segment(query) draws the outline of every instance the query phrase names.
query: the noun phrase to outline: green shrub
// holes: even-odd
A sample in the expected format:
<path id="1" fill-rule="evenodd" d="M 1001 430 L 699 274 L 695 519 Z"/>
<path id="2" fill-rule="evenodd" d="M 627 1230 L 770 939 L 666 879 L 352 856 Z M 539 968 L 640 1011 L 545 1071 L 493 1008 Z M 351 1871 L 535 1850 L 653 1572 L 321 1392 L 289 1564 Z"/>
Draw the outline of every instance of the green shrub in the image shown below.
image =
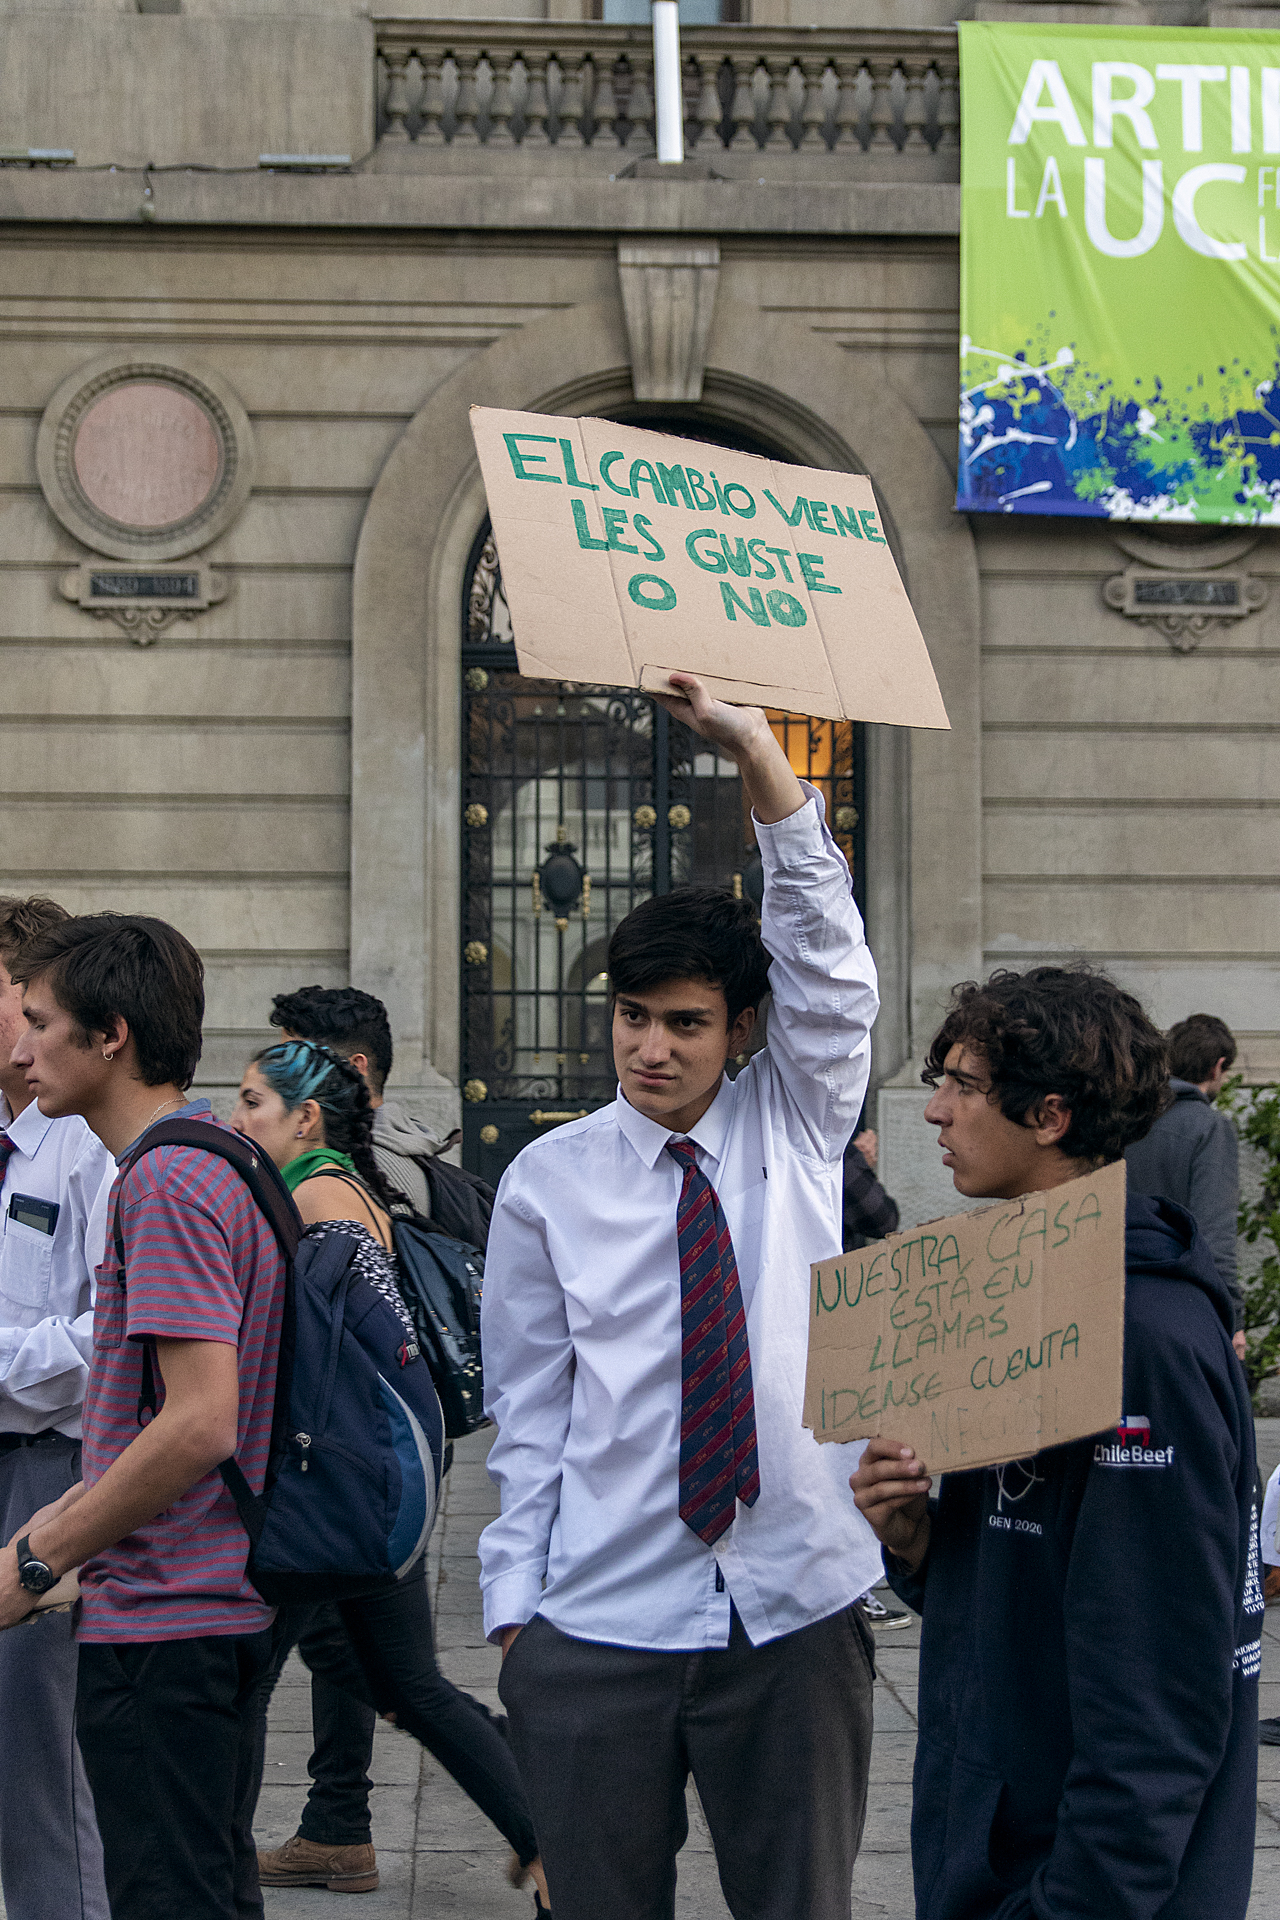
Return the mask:
<path id="1" fill-rule="evenodd" d="M 1253 1147 L 1261 1155 L 1263 1180 L 1261 1196 L 1254 1202 L 1242 1201 L 1239 1216 L 1239 1233 L 1252 1246 L 1262 1242 L 1263 1256 L 1252 1277 L 1241 1275 L 1244 1289 L 1246 1347 L 1245 1368 L 1251 1393 L 1255 1393 L 1260 1382 L 1280 1369 L 1280 1085 L 1245 1087 L 1239 1075 L 1225 1085 L 1216 1103 L 1234 1119 L 1242 1144 Z"/>

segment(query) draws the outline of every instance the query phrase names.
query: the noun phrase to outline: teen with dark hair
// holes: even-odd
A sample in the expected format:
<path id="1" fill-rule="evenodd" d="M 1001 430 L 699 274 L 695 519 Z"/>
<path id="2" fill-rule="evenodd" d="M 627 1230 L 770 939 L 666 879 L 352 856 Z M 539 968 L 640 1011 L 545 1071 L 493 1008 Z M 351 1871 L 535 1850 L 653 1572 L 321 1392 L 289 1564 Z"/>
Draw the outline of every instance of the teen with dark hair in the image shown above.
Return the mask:
<path id="1" fill-rule="evenodd" d="M 847 1920 L 864 1812 L 871 1729 L 872 1637 L 855 1604 L 881 1574 L 874 1542 L 847 1494 L 848 1451 L 818 1446 L 801 1425 L 810 1262 L 840 1249 L 840 1161 L 865 1091 L 877 987 L 846 864 L 825 826 L 821 798 L 797 780 L 760 709 L 728 707 L 681 673 L 664 705 L 739 765 L 764 863 L 763 925 L 726 893 L 690 889 L 644 903 L 616 929 L 609 952 L 617 1101 L 524 1149 L 505 1174 L 490 1230 L 483 1312 L 487 1408 L 499 1428 L 488 1465 L 502 1492 L 502 1513 L 480 1540 L 486 1633 L 504 1646 L 500 1689 L 541 1839 L 555 1920 L 658 1920 L 673 1913 L 677 1854 L 686 1836 L 685 1784 L 694 1775 L 732 1914 L 783 1920 Z M 725 1062 L 745 1049 L 766 984 L 772 988 L 767 1044 L 729 1081 Z"/>
<path id="2" fill-rule="evenodd" d="M 432 1211 L 428 1183 L 421 1161 L 442 1151 L 443 1143 L 399 1102 L 385 1098 L 385 1085 L 393 1063 L 392 1038 L 385 1005 L 374 996 L 352 987 L 326 988 L 317 985 L 274 996 L 270 1021 L 288 1036 L 324 1044 L 351 1062 L 367 1083 L 373 1114 L 371 1152 L 390 1187 L 409 1201 L 420 1214 L 429 1217 Z"/>
<path id="3" fill-rule="evenodd" d="M 1232 1302 L 1188 1214 L 1166 1200 L 1130 1195 L 1127 1212 L 1123 1430 L 1067 1444 L 1002 1467 L 944 1474 L 934 1498 L 927 1465 L 893 1439 L 871 1439 L 851 1483 L 859 1506 L 883 1541 L 885 1566 L 896 1592 L 923 1616 L 912 1842 L 918 1920 L 1205 1920 L 1243 1920 L 1249 1903 L 1256 1809 L 1257 1708 L 1262 1616 L 1253 1420 L 1244 1375 L 1231 1349 Z M 1164 1041 L 1132 996 L 1088 969 L 1045 967 L 961 987 L 928 1057 L 925 1079 L 935 1090 L 925 1110 L 961 1194 L 1002 1200 L 1045 1191 L 1116 1159 L 1151 1126 L 1166 1098 Z"/>
<path id="4" fill-rule="evenodd" d="M 81 1411 L 93 1348 L 93 1274 L 103 1255 L 107 1202 L 115 1170 L 110 1154 L 78 1115 L 52 1119 L 41 1113 L 11 1055 L 23 1032 L 22 989 L 9 974 L 24 946 L 70 917 L 51 899 L 0 897 L 0 1541 L 8 1541 L 32 1511 L 61 1497 L 80 1477 Z M 74 1735 L 77 1654 L 71 1618 L 52 1614 L 18 1634 L 0 1634 L 0 1724 L 23 1733 L 0 1744 L 0 1874 L 8 1920 L 108 1920 L 101 1850 L 90 1793 Z"/>
<path id="5" fill-rule="evenodd" d="M 1232 1342 L 1241 1360 L 1245 1358 L 1244 1299 L 1238 1276 L 1239 1153 L 1237 1132 L 1228 1114 L 1216 1110 L 1214 1102 L 1236 1057 L 1236 1041 L 1227 1026 L 1214 1015 L 1195 1014 L 1167 1030 L 1170 1104 L 1146 1136 L 1125 1150 L 1129 1191 L 1168 1198 L 1190 1211 L 1209 1247 L 1218 1270 L 1233 1299 L 1236 1326 Z"/>
<path id="6" fill-rule="evenodd" d="M 515 1761 L 487 1709 L 447 1681 L 436 1665 L 425 1559 L 392 1588 L 333 1606 L 281 1608 L 275 1622 L 270 1669 L 259 1699 L 258 1780 L 261 1774 L 270 1693 L 295 1644 L 315 1676 L 333 1692 L 388 1714 L 424 1744 L 503 1833 L 514 1850 L 513 1877 L 528 1874 L 543 1888 L 537 1845 Z M 279 1168 L 312 1235 L 340 1227 L 359 1236 L 359 1269 L 401 1314 L 410 1340 L 415 1332 L 397 1285 L 388 1190 L 370 1152 L 373 1112 L 363 1076 L 354 1064 L 327 1048 L 293 1039 L 260 1052 L 246 1070 L 231 1124 L 258 1144 Z M 351 1894 L 376 1889 L 379 1877 L 369 1824 L 365 1745 L 351 1778 L 332 1780 L 285 1846 L 259 1856 L 262 1883 L 280 1886 L 320 1885 Z M 349 1745 L 348 1715 L 332 1700 L 321 1699 L 314 1723 L 318 1744 L 337 1738 Z"/>
<path id="7" fill-rule="evenodd" d="M 24 1533 L 0 1554 L 0 1625 L 19 1619 L 54 1578 L 80 1566 L 78 1733 L 101 1831 L 111 1920 L 240 1920 L 262 1909 L 245 1799 L 253 1777 L 256 1691 L 269 1659 L 271 1612 L 246 1578 L 248 1540 L 217 1467 L 232 1454 L 255 1493 L 262 1489 L 269 1446 L 285 1267 L 270 1226 L 226 1161 L 199 1149 L 167 1145 L 142 1155 L 112 1189 L 126 1255 L 127 1291 L 110 1237 L 97 1288 L 93 1356 L 84 1408 L 83 1482 L 30 1516 Z M 13 970 L 23 982 L 26 1032 L 12 1055 L 44 1115 L 81 1115 L 118 1160 L 161 1118 L 212 1118 L 208 1102 L 185 1097 L 200 1054 L 203 996 L 200 958 L 175 929 L 143 916 L 97 915 L 55 925 L 25 948 Z M 161 1403 L 149 1425 L 139 1426 L 144 1346 L 153 1356 Z"/>

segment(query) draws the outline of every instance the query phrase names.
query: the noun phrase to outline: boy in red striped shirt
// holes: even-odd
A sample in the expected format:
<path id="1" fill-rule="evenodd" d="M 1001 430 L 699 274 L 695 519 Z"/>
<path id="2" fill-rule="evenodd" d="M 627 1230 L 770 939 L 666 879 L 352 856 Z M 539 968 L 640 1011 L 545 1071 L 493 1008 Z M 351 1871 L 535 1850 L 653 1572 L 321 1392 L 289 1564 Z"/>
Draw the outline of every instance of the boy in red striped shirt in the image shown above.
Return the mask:
<path id="1" fill-rule="evenodd" d="M 21 1619 L 48 1581 L 79 1565 L 83 1595 L 77 1711 L 79 1738 L 98 1812 L 112 1920 L 229 1920 L 263 1911 L 251 1833 L 255 1692 L 268 1663 L 272 1613 L 246 1579 L 248 1540 L 216 1468 L 233 1453 L 255 1492 L 262 1489 L 269 1443 L 283 1299 L 284 1264 L 270 1227 L 229 1165 L 200 1149 L 169 1145 L 145 1155 L 115 1183 L 128 1286 L 119 1284 L 111 1238 L 98 1278 L 92 1363 L 84 1412 L 83 1482 L 41 1511 L 0 1554 L 0 1626 Z M 45 1115 L 80 1114 L 118 1160 L 159 1120 L 212 1117 L 207 1101 L 186 1098 L 201 1053 L 202 963 L 185 938 L 158 919 L 105 914 L 69 920 L 28 946 L 11 971 L 24 982 L 26 1036 L 12 1054 Z M 160 1405 L 152 1422 L 138 1426 L 144 1349 L 151 1349 Z"/>

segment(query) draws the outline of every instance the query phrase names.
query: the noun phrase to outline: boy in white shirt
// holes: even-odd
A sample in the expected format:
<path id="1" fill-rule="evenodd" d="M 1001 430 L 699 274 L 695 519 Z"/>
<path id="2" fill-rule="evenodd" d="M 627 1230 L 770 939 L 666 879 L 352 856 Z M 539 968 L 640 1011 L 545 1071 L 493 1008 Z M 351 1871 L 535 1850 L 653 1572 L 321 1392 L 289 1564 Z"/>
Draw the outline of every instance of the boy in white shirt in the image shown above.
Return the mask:
<path id="1" fill-rule="evenodd" d="M 80 1476 L 81 1410 L 93 1348 L 93 1276 L 103 1254 L 114 1161 L 81 1117 L 50 1119 L 40 1113 L 9 1053 L 23 1032 L 22 991 L 8 971 L 21 946 L 69 916 L 50 900 L 0 897 L 0 1542 L 7 1542 L 34 1511 L 59 1498 Z M 8 1920 L 109 1920 L 100 1846 L 90 1793 L 73 1733 L 78 1653 L 70 1617 L 55 1615 L 0 1636 L 0 1720 L 7 1732 L 0 1754 L 0 1871 Z"/>
<path id="2" fill-rule="evenodd" d="M 487 1405 L 499 1429 L 488 1464 L 502 1491 L 502 1513 L 480 1540 L 486 1632 L 505 1649 L 501 1692 L 531 1803 L 556 1920 L 650 1920 L 673 1913 L 676 1855 L 686 1835 L 685 1782 L 692 1772 L 711 1831 L 726 1900 L 738 1920 L 849 1920 L 851 1873 L 862 1831 L 871 1733 L 872 1642 L 855 1604 L 880 1577 L 876 1544 L 846 1488 L 856 1449 L 818 1446 L 801 1425 L 811 1261 L 839 1251 L 841 1159 L 865 1093 L 877 985 L 846 863 L 824 824 L 821 798 L 796 779 L 762 712 L 713 701 L 692 675 L 672 675 L 668 709 L 739 764 L 766 873 L 760 939 L 749 907 L 718 891 L 688 889 L 644 903 L 614 933 L 610 953 L 617 1102 L 525 1149 L 505 1175 L 491 1225 L 483 1313 Z M 745 1048 L 766 985 L 773 991 L 767 1045 L 729 1082 L 724 1065 Z"/>

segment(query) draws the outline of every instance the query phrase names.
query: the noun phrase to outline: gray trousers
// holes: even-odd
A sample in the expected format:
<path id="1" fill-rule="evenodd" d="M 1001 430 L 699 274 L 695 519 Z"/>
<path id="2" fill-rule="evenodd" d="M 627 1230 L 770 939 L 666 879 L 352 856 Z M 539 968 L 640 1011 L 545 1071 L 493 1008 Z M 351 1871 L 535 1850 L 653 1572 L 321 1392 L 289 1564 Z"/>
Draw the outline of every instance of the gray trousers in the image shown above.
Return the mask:
<path id="1" fill-rule="evenodd" d="M 75 1736 L 74 1723 L 78 1659 L 71 1615 L 59 1614 L 0 1633 L 0 1875 L 8 1920 L 109 1920 L 101 1847 L 89 1788 Z M 80 1477 L 80 1442 L 52 1435 L 0 1455 L 0 1539 L 7 1543 L 36 1509 L 63 1495 Z"/>
<path id="2" fill-rule="evenodd" d="M 850 1920 L 852 1874 L 864 1823 L 872 1731 L 873 1651 L 870 1630 L 853 1607 L 781 1639 L 753 1648 L 734 1612 L 728 1648 L 704 1653 L 649 1652 L 569 1638 L 537 1615 L 520 1633 L 503 1663 L 499 1691 L 509 1715 L 511 1743 L 524 1779 L 556 1920 L 673 1920 L 678 1850 L 687 1838 L 686 1781 L 693 1777 L 713 1841 L 723 1893 L 734 1920 Z"/>

